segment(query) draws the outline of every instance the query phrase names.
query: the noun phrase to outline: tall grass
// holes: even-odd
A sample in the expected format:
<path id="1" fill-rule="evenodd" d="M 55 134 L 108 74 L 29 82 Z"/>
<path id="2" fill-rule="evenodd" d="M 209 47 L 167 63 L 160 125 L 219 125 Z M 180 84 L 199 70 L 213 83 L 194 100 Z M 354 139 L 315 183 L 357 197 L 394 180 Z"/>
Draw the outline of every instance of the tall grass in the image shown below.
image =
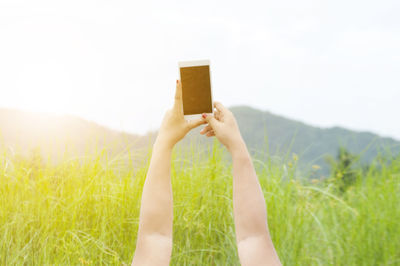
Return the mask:
<path id="1" fill-rule="evenodd" d="M 22 159 L 4 151 L 0 157 L 0 265 L 59 265 L 100 264 L 123 265 L 130 264 L 133 256 L 138 225 L 141 192 L 148 166 L 146 161 L 139 165 L 133 163 L 134 155 L 110 158 L 106 153 L 99 152 L 83 158 L 66 159 L 56 164 L 47 163 L 37 159 Z M 306 181 L 307 177 L 296 176 L 295 161 L 254 160 L 267 205 L 269 229 L 283 265 L 400 265 L 400 160 L 396 159 L 389 165 L 383 162 L 376 161 L 368 171 L 358 175 L 357 182 L 344 193 L 336 193 L 332 187 L 318 180 Z M 234 225 L 232 211 L 232 186 L 231 165 L 224 152 L 217 144 L 208 150 L 201 152 L 195 147 L 189 152 L 176 150 L 173 157 L 172 176 L 174 203 L 174 244 L 171 265 L 239 265 L 234 233 Z"/>

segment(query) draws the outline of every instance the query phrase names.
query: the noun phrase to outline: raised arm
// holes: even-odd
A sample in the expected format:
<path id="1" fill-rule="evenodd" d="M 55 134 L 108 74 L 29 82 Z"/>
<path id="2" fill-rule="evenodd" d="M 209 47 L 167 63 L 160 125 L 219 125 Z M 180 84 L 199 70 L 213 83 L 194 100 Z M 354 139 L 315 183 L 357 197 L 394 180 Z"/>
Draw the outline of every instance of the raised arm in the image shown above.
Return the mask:
<path id="1" fill-rule="evenodd" d="M 236 235 L 239 257 L 242 265 L 281 265 L 270 236 L 267 223 L 267 219 L 266 206 L 260 185 L 249 154 L 246 146 L 241 136 L 240 132 L 233 114 L 220 103 L 215 103 L 216 111 L 215 116 L 207 116 L 203 113 L 203 117 L 209 124 L 200 132 L 208 137 L 216 136 L 221 143 L 224 144 L 232 156 L 233 164 L 233 200 Z"/>
<path id="2" fill-rule="evenodd" d="M 172 248 L 172 232 L 173 212 L 172 193 L 170 173 L 171 155 L 174 145 L 180 140 L 193 128 L 206 122 L 201 119 L 194 121 L 188 122 L 184 120 L 182 104 L 182 92 L 181 83 L 177 81 L 174 107 L 166 113 L 156 140 L 154 144 L 149 168 L 143 189 L 141 204 L 139 226 L 136 248 L 133 260 L 132 265 L 169 265 Z"/>

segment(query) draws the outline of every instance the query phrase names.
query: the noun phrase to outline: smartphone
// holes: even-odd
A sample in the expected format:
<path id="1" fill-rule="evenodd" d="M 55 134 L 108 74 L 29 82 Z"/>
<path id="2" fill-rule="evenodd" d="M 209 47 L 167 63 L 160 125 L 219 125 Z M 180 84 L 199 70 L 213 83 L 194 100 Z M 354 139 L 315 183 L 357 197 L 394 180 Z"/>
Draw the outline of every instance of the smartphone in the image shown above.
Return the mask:
<path id="1" fill-rule="evenodd" d="M 183 114 L 186 120 L 191 120 L 200 118 L 202 113 L 213 114 L 213 107 L 211 85 L 210 64 L 210 60 L 199 60 L 197 61 L 189 61 L 179 62 L 180 78 L 182 86 Z"/>

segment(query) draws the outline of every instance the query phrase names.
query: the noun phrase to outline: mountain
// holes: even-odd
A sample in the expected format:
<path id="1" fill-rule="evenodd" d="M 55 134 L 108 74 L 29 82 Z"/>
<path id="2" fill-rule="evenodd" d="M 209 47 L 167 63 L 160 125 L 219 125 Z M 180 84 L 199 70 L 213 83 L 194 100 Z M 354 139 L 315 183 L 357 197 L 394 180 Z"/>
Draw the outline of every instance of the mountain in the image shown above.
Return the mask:
<path id="1" fill-rule="evenodd" d="M 153 141 L 155 134 L 149 134 L 143 136 L 122 132 L 116 131 L 89 121 L 74 116 L 66 115 L 53 115 L 42 113 L 38 113 L 9 109 L 0 109 L 0 150 L 2 148 L 16 154 L 27 155 L 38 147 L 44 157 L 59 158 L 63 156 L 83 156 L 105 147 L 109 153 L 114 154 L 132 149 L 137 150 L 147 149 Z"/>
<path id="2" fill-rule="evenodd" d="M 310 169 L 309 166 L 315 164 L 320 165 L 325 173 L 327 168 L 324 158 L 328 155 L 335 156 L 340 146 L 345 146 L 350 152 L 361 155 L 362 162 L 368 163 L 381 151 L 386 149 L 397 155 L 400 151 L 400 142 L 391 138 L 384 138 L 368 132 L 357 132 L 338 127 L 328 128 L 320 128 L 307 125 L 303 123 L 245 106 L 237 106 L 230 109 L 234 114 L 238 122 L 243 137 L 252 153 L 283 157 L 288 156 L 292 157 L 292 153 L 296 153 L 299 158 L 299 165 L 306 169 Z M 53 158 L 59 158 L 66 155 L 81 156 L 103 148 L 110 154 L 118 154 L 126 152 L 133 152 L 137 154 L 148 149 L 154 140 L 157 133 L 153 132 L 145 135 L 138 135 L 116 131 L 89 121 L 77 117 L 65 115 L 52 115 L 8 109 L 0 109 L 0 148 L 7 149 L 14 153 L 26 155 L 39 146 L 43 156 Z M 196 129 L 180 145 L 184 147 L 193 140 L 205 143 L 213 142 L 198 135 L 200 129 Z"/>
<path id="3" fill-rule="evenodd" d="M 399 154 L 400 150 L 400 141 L 390 138 L 381 137 L 375 134 L 368 132 L 358 132 L 338 127 L 326 128 L 320 128 L 307 125 L 303 123 L 276 115 L 266 111 L 265 112 L 245 106 L 230 107 L 238 122 L 243 137 L 250 149 L 254 151 L 262 150 L 267 151 L 270 155 L 274 155 L 278 154 L 284 156 L 290 153 L 296 153 L 303 164 L 316 164 L 326 168 L 325 158 L 327 155 L 336 156 L 340 146 L 343 146 L 352 153 L 360 155 L 361 162 L 368 163 L 380 152 L 384 152 L 389 151 L 394 154 Z"/>

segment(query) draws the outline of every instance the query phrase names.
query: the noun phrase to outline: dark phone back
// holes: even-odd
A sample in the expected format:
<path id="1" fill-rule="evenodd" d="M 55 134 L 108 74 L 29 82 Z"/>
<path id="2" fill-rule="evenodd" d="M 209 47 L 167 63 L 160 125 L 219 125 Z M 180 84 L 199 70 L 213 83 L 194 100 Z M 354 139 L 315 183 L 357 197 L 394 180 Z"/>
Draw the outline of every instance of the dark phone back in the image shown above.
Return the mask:
<path id="1" fill-rule="evenodd" d="M 211 93 L 210 72 L 209 65 L 205 65 L 203 66 L 181 67 L 180 72 L 182 87 L 182 92 L 184 115 L 198 114 L 205 113 L 212 113 L 212 100 Z"/>

